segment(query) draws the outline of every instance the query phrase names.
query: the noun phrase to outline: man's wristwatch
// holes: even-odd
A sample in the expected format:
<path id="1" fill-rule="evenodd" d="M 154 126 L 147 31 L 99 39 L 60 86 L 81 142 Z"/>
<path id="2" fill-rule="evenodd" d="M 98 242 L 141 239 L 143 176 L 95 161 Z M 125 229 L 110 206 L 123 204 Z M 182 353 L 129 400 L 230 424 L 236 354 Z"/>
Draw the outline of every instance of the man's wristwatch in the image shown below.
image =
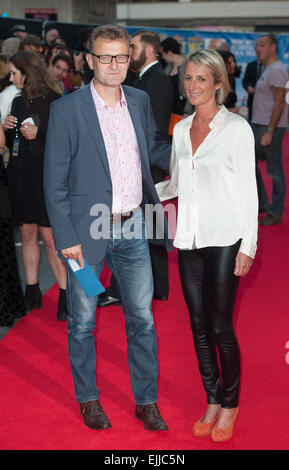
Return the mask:
<path id="1" fill-rule="evenodd" d="M 273 134 L 273 128 L 269 127 L 267 127 L 267 132 L 271 134 Z"/>

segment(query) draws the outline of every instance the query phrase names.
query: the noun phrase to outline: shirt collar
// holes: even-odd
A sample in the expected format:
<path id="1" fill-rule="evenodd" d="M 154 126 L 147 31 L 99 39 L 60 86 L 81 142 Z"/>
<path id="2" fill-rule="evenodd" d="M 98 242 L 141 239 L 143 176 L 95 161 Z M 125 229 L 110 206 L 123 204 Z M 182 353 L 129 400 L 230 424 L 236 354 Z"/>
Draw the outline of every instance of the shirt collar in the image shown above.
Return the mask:
<path id="1" fill-rule="evenodd" d="M 108 107 L 108 106 L 98 93 L 95 88 L 94 85 L 94 79 L 92 79 L 90 84 L 91 88 L 92 95 L 96 106 L 97 110 L 100 110 L 106 107 L 107 109 Z M 122 86 L 120 86 L 120 90 L 121 94 L 120 97 L 120 101 L 116 104 L 120 104 L 121 107 L 126 106 L 127 106 L 127 103 L 125 95 L 123 91 Z"/>
<path id="2" fill-rule="evenodd" d="M 222 124 L 223 121 L 228 118 L 230 113 L 224 105 L 222 105 L 217 113 L 209 124 L 210 129 L 212 129 Z M 187 124 L 190 128 L 192 123 L 192 122 L 196 113 L 197 112 L 194 112 L 191 117 L 191 119 L 187 121 Z"/>
<path id="3" fill-rule="evenodd" d="M 229 112 L 225 106 L 223 105 L 222 104 L 219 111 L 212 120 L 209 125 L 210 129 L 212 129 L 222 124 L 225 119 L 229 117 Z"/>
<path id="4" fill-rule="evenodd" d="M 156 61 L 153 62 L 149 64 L 143 69 L 142 70 L 139 74 L 139 78 L 141 78 L 146 71 L 154 65 L 158 63 L 157 59 Z"/>

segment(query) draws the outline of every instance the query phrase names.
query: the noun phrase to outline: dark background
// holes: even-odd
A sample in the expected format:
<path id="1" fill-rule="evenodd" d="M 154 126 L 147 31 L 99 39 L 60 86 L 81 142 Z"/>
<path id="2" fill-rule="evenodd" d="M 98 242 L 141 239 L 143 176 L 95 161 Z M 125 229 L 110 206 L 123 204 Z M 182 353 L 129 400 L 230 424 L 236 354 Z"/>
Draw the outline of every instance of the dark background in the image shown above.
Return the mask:
<path id="1" fill-rule="evenodd" d="M 98 24 L 67 23 L 63 23 L 55 21 L 49 21 L 18 18 L 20 19 L 10 18 L 0 18 L 0 39 L 5 39 L 8 37 L 11 30 L 13 26 L 21 24 L 26 26 L 27 34 L 37 34 L 40 38 L 45 39 L 45 34 L 48 29 L 55 28 L 57 29 L 66 42 L 67 46 L 72 49 L 78 41 L 78 34 L 79 30 L 85 27 L 93 28 L 100 25 Z"/>

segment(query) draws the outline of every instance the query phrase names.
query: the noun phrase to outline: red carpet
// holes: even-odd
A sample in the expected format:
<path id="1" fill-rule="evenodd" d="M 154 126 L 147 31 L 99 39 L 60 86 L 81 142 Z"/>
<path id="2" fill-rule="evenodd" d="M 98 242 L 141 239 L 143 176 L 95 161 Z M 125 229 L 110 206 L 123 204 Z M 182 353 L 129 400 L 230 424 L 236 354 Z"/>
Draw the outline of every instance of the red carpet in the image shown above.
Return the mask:
<path id="1" fill-rule="evenodd" d="M 289 210 L 287 201 L 284 223 L 274 227 L 261 227 L 259 231 L 259 247 L 256 260 L 250 274 L 241 281 L 236 308 L 236 329 L 242 353 L 242 378 L 240 400 L 240 411 L 232 440 L 223 444 L 215 444 L 208 438 L 195 438 L 192 434 L 192 424 L 204 413 L 205 399 L 198 370 L 187 313 L 181 292 L 177 268 L 176 251 L 170 257 L 170 269 L 171 287 L 169 302 L 154 302 L 153 307 L 159 344 L 160 375 L 159 384 L 159 400 L 160 408 L 170 428 L 169 432 L 153 433 L 145 431 L 142 424 L 134 418 L 134 404 L 130 387 L 126 354 L 123 313 L 120 307 L 98 310 L 98 382 L 101 392 L 101 401 L 114 427 L 105 431 L 93 431 L 84 426 L 75 400 L 66 343 L 66 324 L 56 321 L 56 298 L 57 290 L 55 286 L 45 295 L 42 309 L 31 313 L 20 321 L 0 343 L 0 386 L 1 408 L 0 449 L 10 450 L 61 449 L 151 450 L 260 449 L 289 449 L 289 363 L 285 362 L 289 349 L 289 315 L 288 276 L 289 254 L 288 246 L 289 234 Z M 284 160 L 289 176 L 289 134 L 286 134 Z"/>

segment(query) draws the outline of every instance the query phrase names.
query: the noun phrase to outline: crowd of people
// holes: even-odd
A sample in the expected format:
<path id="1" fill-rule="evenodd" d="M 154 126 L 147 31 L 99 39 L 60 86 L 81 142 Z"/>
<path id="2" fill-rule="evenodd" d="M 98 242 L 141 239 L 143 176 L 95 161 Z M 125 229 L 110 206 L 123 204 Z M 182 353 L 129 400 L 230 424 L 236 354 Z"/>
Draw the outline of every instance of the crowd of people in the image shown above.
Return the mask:
<path id="1" fill-rule="evenodd" d="M 234 55 L 228 50 L 199 49 L 185 58 L 175 37 L 161 41 L 157 33 L 145 30 L 137 31 L 130 37 L 124 28 L 108 25 L 89 30 L 81 30 L 79 43 L 72 52 L 56 29 L 47 32 L 45 42 L 21 29 L 3 41 L 0 57 L 0 146 L 9 149 L 8 166 L 1 158 L 0 189 L 0 249 L 6 268 L 0 277 L 0 325 L 12 325 L 15 319 L 42 305 L 42 295 L 38 278 L 40 254 L 38 236 L 42 238 L 50 265 L 59 288 L 57 320 L 68 320 L 68 346 L 76 397 L 86 426 L 104 430 L 112 425 L 102 407 L 96 382 L 96 353 L 94 341 L 95 308 L 115 304 L 122 305 L 126 320 L 128 356 L 136 418 L 144 422 L 145 429 L 152 431 L 168 430 L 167 425 L 158 408 L 158 370 L 157 343 L 152 311 L 152 297 L 164 302 L 169 299 L 168 251 L 177 248 L 181 284 L 190 319 L 196 353 L 207 398 L 207 408 L 192 430 L 195 436 L 210 436 L 217 442 L 230 440 L 239 410 L 240 352 L 233 326 L 234 304 L 240 278 L 248 273 L 255 257 L 257 243 L 258 211 L 266 212 L 262 225 L 270 225 L 282 222 L 286 186 L 282 164 L 281 145 L 287 123 L 288 110 L 285 101 L 286 72 L 277 55 L 277 41 L 273 35 L 260 36 L 255 50 L 263 69 L 252 83 L 246 70 L 243 84 L 249 92 L 251 110 L 248 121 L 238 113 L 235 79 L 239 72 Z M 74 259 L 83 269 L 85 261 L 99 277 L 105 259 L 112 272 L 111 285 L 104 294 L 89 299 L 66 264 L 67 259 Z M 106 239 L 97 237 L 91 230 L 91 211 L 96 203 L 109 208 L 109 235 Z M 172 242 L 161 201 L 178 198 L 177 235 Z M 26 288 L 22 296 L 14 249 L 13 229 L 16 225 L 20 229 Z M 272 205 L 268 201 L 257 160 L 265 158 L 269 175 L 273 180 Z M 148 241 L 145 235 L 145 207 L 149 203 L 162 208 L 154 214 L 152 236 Z M 143 234 L 139 239 L 128 236 L 132 225 Z M 179 121 L 170 133 L 171 116 L 179 116 Z M 159 226 L 163 227 L 163 237 L 157 236 Z"/>

